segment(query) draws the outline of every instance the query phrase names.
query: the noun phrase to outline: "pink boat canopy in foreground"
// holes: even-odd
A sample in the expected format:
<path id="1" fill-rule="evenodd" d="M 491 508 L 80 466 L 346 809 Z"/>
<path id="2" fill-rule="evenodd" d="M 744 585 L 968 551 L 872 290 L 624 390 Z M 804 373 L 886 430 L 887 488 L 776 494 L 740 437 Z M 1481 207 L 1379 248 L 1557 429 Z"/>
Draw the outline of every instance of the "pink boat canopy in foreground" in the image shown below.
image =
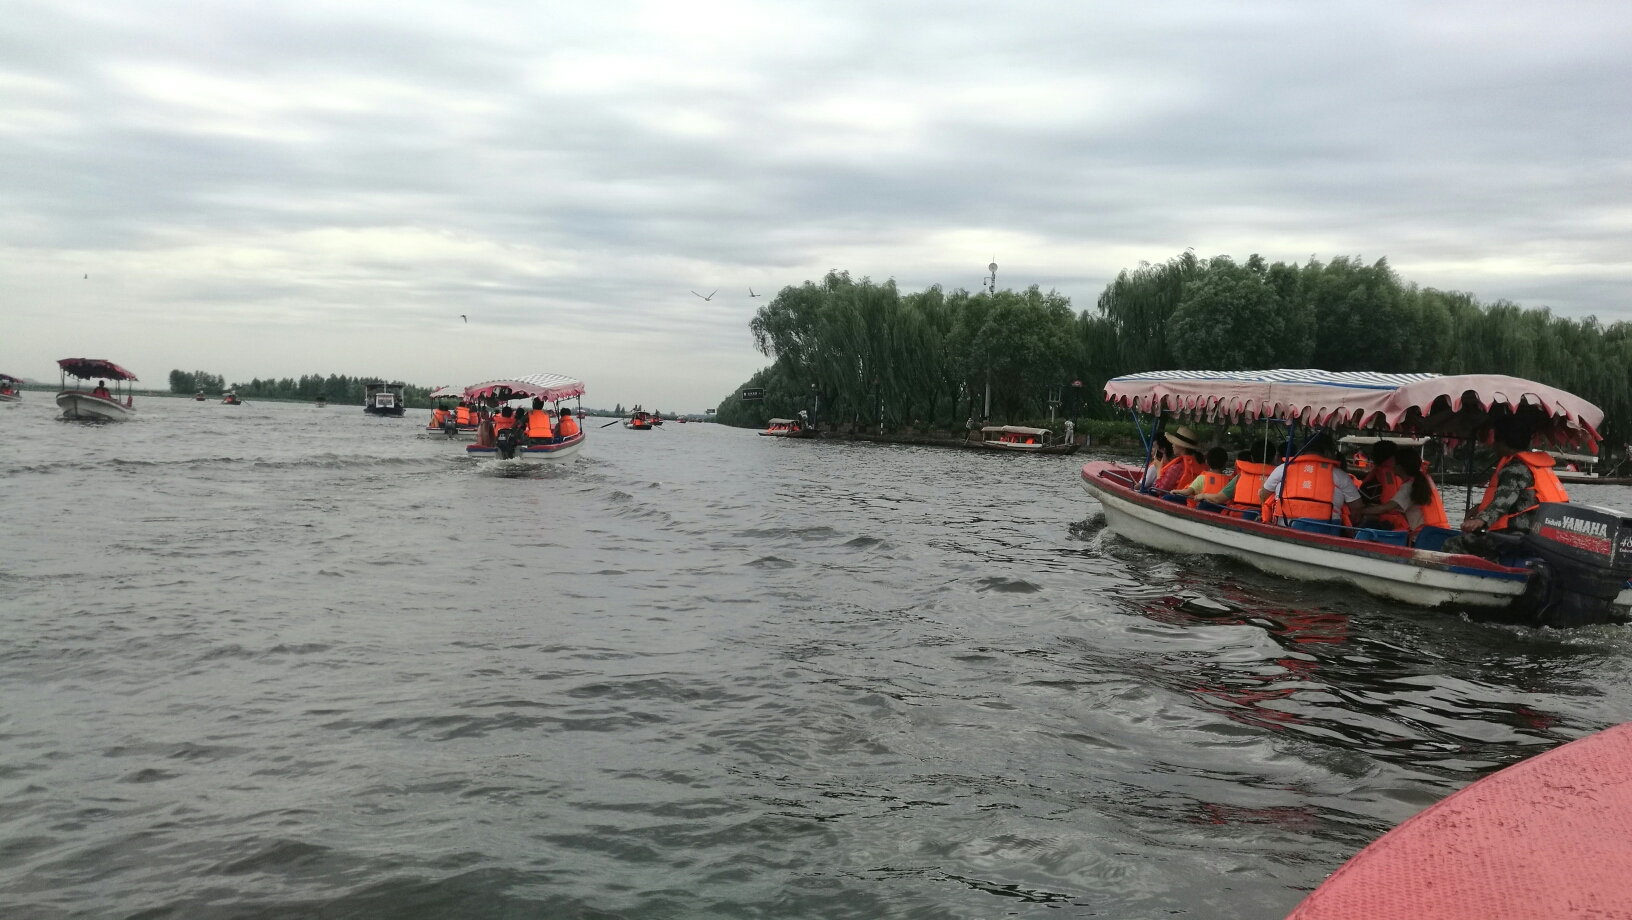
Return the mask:
<path id="1" fill-rule="evenodd" d="M 57 362 L 64 371 L 77 378 L 82 379 L 105 378 L 119 380 L 137 380 L 136 375 L 105 359 L 69 358 L 71 359 L 61 359 Z"/>
<path id="2" fill-rule="evenodd" d="M 428 393 L 426 397 L 432 399 L 448 397 L 459 397 L 463 395 L 465 388 L 455 385 L 439 386 Z"/>
<path id="3" fill-rule="evenodd" d="M 505 399 L 522 398 L 537 398 L 550 402 L 582 395 L 585 390 L 583 382 L 563 375 L 547 374 L 537 374 L 523 377 L 488 381 L 472 385 L 464 389 L 463 394 L 467 399 L 497 397 Z"/>
<path id="4" fill-rule="evenodd" d="M 1513 411 L 1528 405 L 1543 416 L 1539 433 L 1556 443 L 1596 445 L 1604 413 L 1596 405 L 1567 392 L 1531 381 L 1499 375 L 1392 374 L 1294 369 L 1253 371 L 1157 371 L 1114 378 L 1105 385 L 1106 400 L 1116 405 L 1153 414 L 1158 408 L 1170 414 L 1208 420 L 1250 421 L 1261 418 L 1293 419 L 1316 426 L 1382 427 L 1416 435 L 1471 437 L 1488 423 L 1488 414 L 1498 405 Z"/>

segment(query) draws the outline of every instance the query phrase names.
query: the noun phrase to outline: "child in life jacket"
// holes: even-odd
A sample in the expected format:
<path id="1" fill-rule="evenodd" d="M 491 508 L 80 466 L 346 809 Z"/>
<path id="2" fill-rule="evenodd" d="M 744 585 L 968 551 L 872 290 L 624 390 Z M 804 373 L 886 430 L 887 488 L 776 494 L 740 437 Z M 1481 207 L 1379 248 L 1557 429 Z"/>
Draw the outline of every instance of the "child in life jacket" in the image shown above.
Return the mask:
<path id="1" fill-rule="evenodd" d="M 1226 472 L 1229 462 L 1228 452 L 1223 447 L 1212 447 L 1205 454 L 1207 468 L 1184 488 L 1174 490 L 1173 495 L 1198 496 L 1205 494 L 1216 496 L 1223 492 L 1232 477 Z"/>

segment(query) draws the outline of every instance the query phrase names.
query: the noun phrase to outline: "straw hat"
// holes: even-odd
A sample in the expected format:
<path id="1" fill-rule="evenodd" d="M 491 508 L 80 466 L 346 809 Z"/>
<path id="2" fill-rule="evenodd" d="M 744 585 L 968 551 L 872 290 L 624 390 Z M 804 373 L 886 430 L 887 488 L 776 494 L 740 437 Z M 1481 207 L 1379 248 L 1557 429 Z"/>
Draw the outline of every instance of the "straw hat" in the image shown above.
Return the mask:
<path id="1" fill-rule="evenodd" d="M 1180 427 L 1175 431 L 1167 433 L 1168 440 L 1176 447 L 1192 450 L 1200 450 L 1200 446 L 1195 433 L 1189 427 Z"/>

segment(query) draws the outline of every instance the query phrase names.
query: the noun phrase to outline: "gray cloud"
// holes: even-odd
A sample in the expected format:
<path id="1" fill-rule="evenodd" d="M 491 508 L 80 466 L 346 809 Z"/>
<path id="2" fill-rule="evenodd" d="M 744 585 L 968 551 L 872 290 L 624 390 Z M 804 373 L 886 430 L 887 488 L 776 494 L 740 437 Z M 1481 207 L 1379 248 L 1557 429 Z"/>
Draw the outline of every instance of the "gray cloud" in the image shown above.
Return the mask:
<path id="1" fill-rule="evenodd" d="M 1293 259 L 1349 253 L 1387 257 L 1414 281 L 1622 319 L 1630 302 L 1627 61 L 1632 15 L 1620 4 L 1032 4 L 1010 8 L 968 4 L 276 4 L 17 3 L 0 24 L 0 276 L 5 295 L 0 370 L 44 376 L 57 356 L 106 353 L 156 381 L 172 366 L 213 368 L 236 378 L 322 371 L 381 372 L 434 383 L 541 370 L 583 374 L 595 403 L 670 400 L 701 409 L 762 363 L 747 339 L 748 285 L 766 293 L 835 267 L 919 285 L 973 286 L 995 252 L 1004 282 L 1057 287 L 1086 308 L 1117 269 L 1184 250 Z M 687 293 L 720 287 L 712 304 Z"/>

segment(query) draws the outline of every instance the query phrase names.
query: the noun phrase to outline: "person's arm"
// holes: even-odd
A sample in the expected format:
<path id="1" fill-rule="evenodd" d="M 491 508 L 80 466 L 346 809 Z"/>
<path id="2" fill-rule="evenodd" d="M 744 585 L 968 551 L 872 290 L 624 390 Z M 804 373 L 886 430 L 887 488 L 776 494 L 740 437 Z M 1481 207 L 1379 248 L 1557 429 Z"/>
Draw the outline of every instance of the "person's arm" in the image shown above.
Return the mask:
<path id="1" fill-rule="evenodd" d="M 1501 517 L 1512 514 L 1534 503 L 1534 479 L 1527 465 L 1515 460 L 1504 467 L 1498 480 L 1496 491 L 1489 505 L 1482 511 L 1471 514 L 1461 526 L 1464 531 L 1478 531 L 1487 530 Z"/>
<path id="2" fill-rule="evenodd" d="M 1354 480 L 1351 476 L 1339 468 L 1333 470 L 1333 490 L 1334 507 L 1338 502 L 1347 507 L 1353 521 L 1362 519 L 1365 505 L 1361 501 L 1359 489 Z"/>
<path id="3" fill-rule="evenodd" d="M 1190 496 L 1199 494 L 1205 487 L 1205 476 L 1197 476 L 1189 485 L 1182 489 L 1175 490 L 1173 494 Z"/>
<path id="4" fill-rule="evenodd" d="M 1260 489 L 1258 499 L 1260 504 L 1278 493 L 1284 479 L 1285 465 L 1276 467 L 1265 481 Z"/>

